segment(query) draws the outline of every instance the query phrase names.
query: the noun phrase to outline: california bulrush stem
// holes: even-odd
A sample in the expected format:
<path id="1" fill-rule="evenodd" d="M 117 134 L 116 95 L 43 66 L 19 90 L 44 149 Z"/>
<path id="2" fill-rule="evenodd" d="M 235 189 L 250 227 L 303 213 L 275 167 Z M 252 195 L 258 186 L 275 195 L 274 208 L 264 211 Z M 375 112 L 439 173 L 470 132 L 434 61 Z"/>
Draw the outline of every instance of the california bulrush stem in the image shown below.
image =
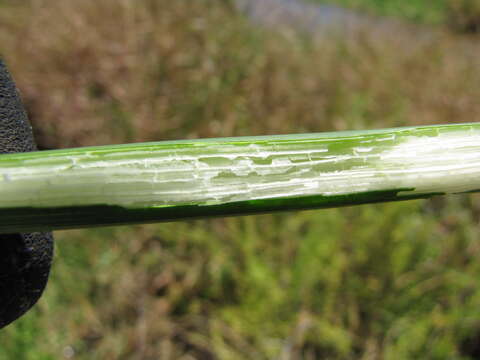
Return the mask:
<path id="1" fill-rule="evenodd" d="M 480 124 L 473 123 L 378 130 L 311 134 L 190 140 L 95 147 L 0 155 L 0 232 L 49 230 L 107 225 L 169 221 L 212 216 L 242 215 L 276 211 L 333 207 L 369 203 L 424 198 L 440 194 L 472 192 L 480 190 Z"/>

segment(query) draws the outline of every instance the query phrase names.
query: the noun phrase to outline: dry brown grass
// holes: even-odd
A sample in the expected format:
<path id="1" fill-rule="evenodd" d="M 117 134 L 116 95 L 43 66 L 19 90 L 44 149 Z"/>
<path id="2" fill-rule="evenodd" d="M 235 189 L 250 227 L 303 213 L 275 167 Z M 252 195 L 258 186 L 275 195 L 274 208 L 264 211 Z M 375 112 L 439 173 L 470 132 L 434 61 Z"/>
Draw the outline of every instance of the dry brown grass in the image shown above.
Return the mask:
<path id="1" fill-rule="evenodd" d="M 480 0 L 447 0 L 448 22 L 450 27 L 456 31 L 463 33 L 478 34 L 480 31 Z"/>
<path id="2" fill-rule="evenodd" d="M 216 0 L 178 1 L 131 0 L 75 1 L 31 0 L 1 13 L 1 50 L 16 76 L 43 147 L 58 147 L 181 138 L 297 132 L 434 123 L 475 121 L 480 108 L 477 98 L 480 88 L 479 47 L 442 34 L 407 32 L 395 34 L 361 34 L 348 41 L 325 40 L 314 45 L 291 34 L 281 35 L 253 29 L 228 6 Z"/>

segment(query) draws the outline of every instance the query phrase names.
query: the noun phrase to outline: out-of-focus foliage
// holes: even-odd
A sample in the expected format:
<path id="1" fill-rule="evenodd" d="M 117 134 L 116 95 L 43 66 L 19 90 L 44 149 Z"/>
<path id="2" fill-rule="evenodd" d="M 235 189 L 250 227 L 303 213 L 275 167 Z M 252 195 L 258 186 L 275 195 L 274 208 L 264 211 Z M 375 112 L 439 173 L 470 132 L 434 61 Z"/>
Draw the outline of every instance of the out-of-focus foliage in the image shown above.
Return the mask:
<path id="1" fill-rule="evenodd" d="M 327 0 L 309 0 L 314 2 L 327 3 L 354 8 L 355 9 L 369 12 L 373 14 L 405 18 L 411 21 L 437 25 L 441 24 L 446 25 L 452 30 L 459 33 L 476 33 L 480 32 L 480 0 L 437 0 L 433 1 L 429 0 Z"/>
<path id="2" fill-rule="evenodd" d="M 480 0 L 449 0 L 447 3 L 448 17 L 448 21 L 451 27 L 461 32 L 470 33 L 480 33 Z"/>
<path id="3" fill-rule="evenodd" d="M 58 232 L 56 260 L 48 290 L 36 309 L 1 333 L 0 359 L 312 359 L 474 359 L 480 351 L 480 238 L 478 226 L 480 203 L 476 196 L 461 197 L 295 213 L 140 226 Z M 294 34 L 262 29 L 246 21 L 225 0 L 82 0 L 29 0 L 8 3 L 0 12 L 0 50 L 16 78 L 31 115 L 41 147 L 46 148 L 207 136 L 250 135 L 474 121 L 480 112 L 480 54 L 476 43 L 443 34 L 406 32 L 391 34 L 358 34 L 355 38 L 314 41 Z"/>
<path id="4" fill-rule="evenodd" d="M 445 21 L 446 4 L 449 0 L 368 0 L 309 0 L 309 1 L 334 4 L 352 8 L 357 10 L 371 12 L 369 13 L 380 15 L 405 18 L 412 21 L 430 24 L 438 24 Z"/>

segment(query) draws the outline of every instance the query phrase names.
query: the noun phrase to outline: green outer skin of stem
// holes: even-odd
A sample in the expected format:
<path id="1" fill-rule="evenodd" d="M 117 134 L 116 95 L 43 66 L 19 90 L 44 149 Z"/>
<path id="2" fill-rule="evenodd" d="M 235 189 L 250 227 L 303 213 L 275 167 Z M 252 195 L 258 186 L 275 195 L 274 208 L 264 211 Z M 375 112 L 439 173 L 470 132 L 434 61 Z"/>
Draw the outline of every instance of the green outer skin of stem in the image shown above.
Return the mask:
<path id="1" fill-rule="evenodd" d="M 333 207 L 378 202 L 425 198 L 435 195 L 451 193 L 474 192 L 480 189 L 480 124 L 473 123 L 363 131 L 172 141 L 83 148 L 4 155 L 0 155 L 0 233 L 74 228 L 91 226 L 166 221 L 215 216 L 242 215 L 274 211 Z"/>

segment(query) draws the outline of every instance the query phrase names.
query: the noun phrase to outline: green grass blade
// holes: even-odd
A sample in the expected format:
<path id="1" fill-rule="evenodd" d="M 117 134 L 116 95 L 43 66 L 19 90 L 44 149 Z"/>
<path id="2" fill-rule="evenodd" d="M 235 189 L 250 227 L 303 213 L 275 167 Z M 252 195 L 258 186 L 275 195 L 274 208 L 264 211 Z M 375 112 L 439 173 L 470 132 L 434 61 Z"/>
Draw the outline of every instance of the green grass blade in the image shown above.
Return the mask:
<path id="1" fill-rule="evenodd" d="M 199 217 L 238 215 L 284 210 L 332 207 L 368 203 L 423 198 L 438 194 L 473 192 L 480 189 L 480 124 L 464 124 L 415 127 L 368 131 L 191 140 L 94 147 L 4 155 L 0 156 L 0 232 L 25 231 L 85 227 L 91 226 L 177 220 Z"/>

